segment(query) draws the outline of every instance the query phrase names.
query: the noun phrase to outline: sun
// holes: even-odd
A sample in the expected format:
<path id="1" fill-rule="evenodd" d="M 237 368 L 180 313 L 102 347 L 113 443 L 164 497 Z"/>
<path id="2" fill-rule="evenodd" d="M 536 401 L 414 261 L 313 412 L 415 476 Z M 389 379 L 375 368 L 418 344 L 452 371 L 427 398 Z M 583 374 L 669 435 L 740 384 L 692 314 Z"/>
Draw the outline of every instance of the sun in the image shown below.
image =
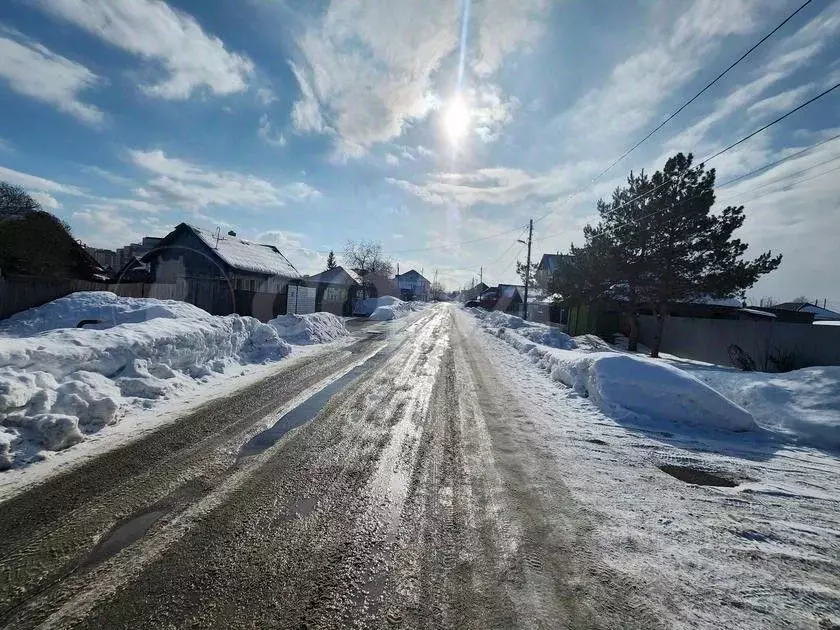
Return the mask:
<path id="1" fill-rule="evenodd" d="M 445 132 L 450 142 L 457 143 L 465 136 L 468 130 L 470 119 L 468 108 L 460 96 L 455 96 L 452 100 L 444 113 L 443 124 Z"/>

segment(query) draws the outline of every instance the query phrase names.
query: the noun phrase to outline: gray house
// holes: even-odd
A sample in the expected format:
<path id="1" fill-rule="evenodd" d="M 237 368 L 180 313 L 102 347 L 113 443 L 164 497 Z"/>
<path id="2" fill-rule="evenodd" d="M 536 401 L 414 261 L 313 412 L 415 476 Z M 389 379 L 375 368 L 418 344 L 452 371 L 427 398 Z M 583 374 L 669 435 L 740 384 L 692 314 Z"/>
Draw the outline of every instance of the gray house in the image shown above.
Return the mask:
<path id="1" fill-rule="evenodd" d="M 254 242 L 237 237 L 235 233 L 211 232 L 182 222 L 152 250 L 143 256 L 142 261 L 149 264 L 149 275 L 154 283 L 179 285 L 181 299 L 217 315 L 232 314 L 251 315 L 264 320 L 288 312 L 314 312 L 314 289 L 301 288 L 302 276 L 288 259 L 273 245 Z"/>

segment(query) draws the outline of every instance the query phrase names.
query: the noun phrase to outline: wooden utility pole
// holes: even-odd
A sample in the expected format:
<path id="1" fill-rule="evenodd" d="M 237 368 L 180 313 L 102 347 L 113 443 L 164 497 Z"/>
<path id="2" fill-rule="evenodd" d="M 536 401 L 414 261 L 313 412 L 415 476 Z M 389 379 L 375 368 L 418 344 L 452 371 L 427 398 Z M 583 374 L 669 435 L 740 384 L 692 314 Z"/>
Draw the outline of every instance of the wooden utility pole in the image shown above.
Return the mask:
<path id="1" fill-rule="evenodd" d="M 532 244 L 533 222 L 533 218 L 529 222 L 529 232 L 527 246 L 526 276 L 525 281 L 524 300 L 523 319 L 528 320 L 528 298 L 530 279 L 531 249 Z"/>
<path id="2" fill-rule="evenodd" d="M 480 283 L 483 283 L 483 267 L 484 266 L 480 267 Z"/>

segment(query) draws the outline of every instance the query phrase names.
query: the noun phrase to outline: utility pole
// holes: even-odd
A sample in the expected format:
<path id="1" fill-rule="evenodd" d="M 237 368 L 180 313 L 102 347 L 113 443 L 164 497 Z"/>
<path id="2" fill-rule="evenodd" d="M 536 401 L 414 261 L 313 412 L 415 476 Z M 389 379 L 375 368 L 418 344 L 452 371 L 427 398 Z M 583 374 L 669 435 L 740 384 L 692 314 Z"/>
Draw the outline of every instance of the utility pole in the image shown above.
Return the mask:
<path id="1" fill-rule="evenodd" d="M 483 283 L 483 267 L 484 266 L 480 267 L 480 283 Z"/>
<path id="2" fill-rule="evenodd" d="M 529 222 L 529 231 L 527 243 L 518 238 L 518 242 L 525 244 L 528 246 L 527 252 L 526 271 L 524 297 L 523 319 L 528 320 L 528 298 L 530 279 L 531 250 L 533 229 L 533 218 Z"/>

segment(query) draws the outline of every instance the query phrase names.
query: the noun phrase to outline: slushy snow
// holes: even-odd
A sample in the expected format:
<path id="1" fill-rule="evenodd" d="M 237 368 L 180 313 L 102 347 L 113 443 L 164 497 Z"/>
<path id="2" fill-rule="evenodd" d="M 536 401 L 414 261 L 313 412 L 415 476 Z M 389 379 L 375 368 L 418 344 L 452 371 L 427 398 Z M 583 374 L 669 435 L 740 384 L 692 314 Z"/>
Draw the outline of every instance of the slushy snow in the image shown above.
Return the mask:
<path id="1" fill-rule="evenodd" d="M 340 318 L 326 313 L 278 317 L 266 324 L 251 317 L 233 315 L 218 317 L 185 303 L 147 299 L 121 298 L 109 293 L 96 294 L 77 293 L 19 314 L 4 323 L 0 337 L 0 469 L 36 459 L 41 450 L 62 450 L 117 421 L 129 406 L 148 408 L 156 402 L 174 397 L 230 371 L 241 372 L 243 366 L 278 361 L 292 352 L 292 344 L 326 343 L 348 334 Z M 100 329 L 74 328 L 80 319 L 98 319 Z"/>

